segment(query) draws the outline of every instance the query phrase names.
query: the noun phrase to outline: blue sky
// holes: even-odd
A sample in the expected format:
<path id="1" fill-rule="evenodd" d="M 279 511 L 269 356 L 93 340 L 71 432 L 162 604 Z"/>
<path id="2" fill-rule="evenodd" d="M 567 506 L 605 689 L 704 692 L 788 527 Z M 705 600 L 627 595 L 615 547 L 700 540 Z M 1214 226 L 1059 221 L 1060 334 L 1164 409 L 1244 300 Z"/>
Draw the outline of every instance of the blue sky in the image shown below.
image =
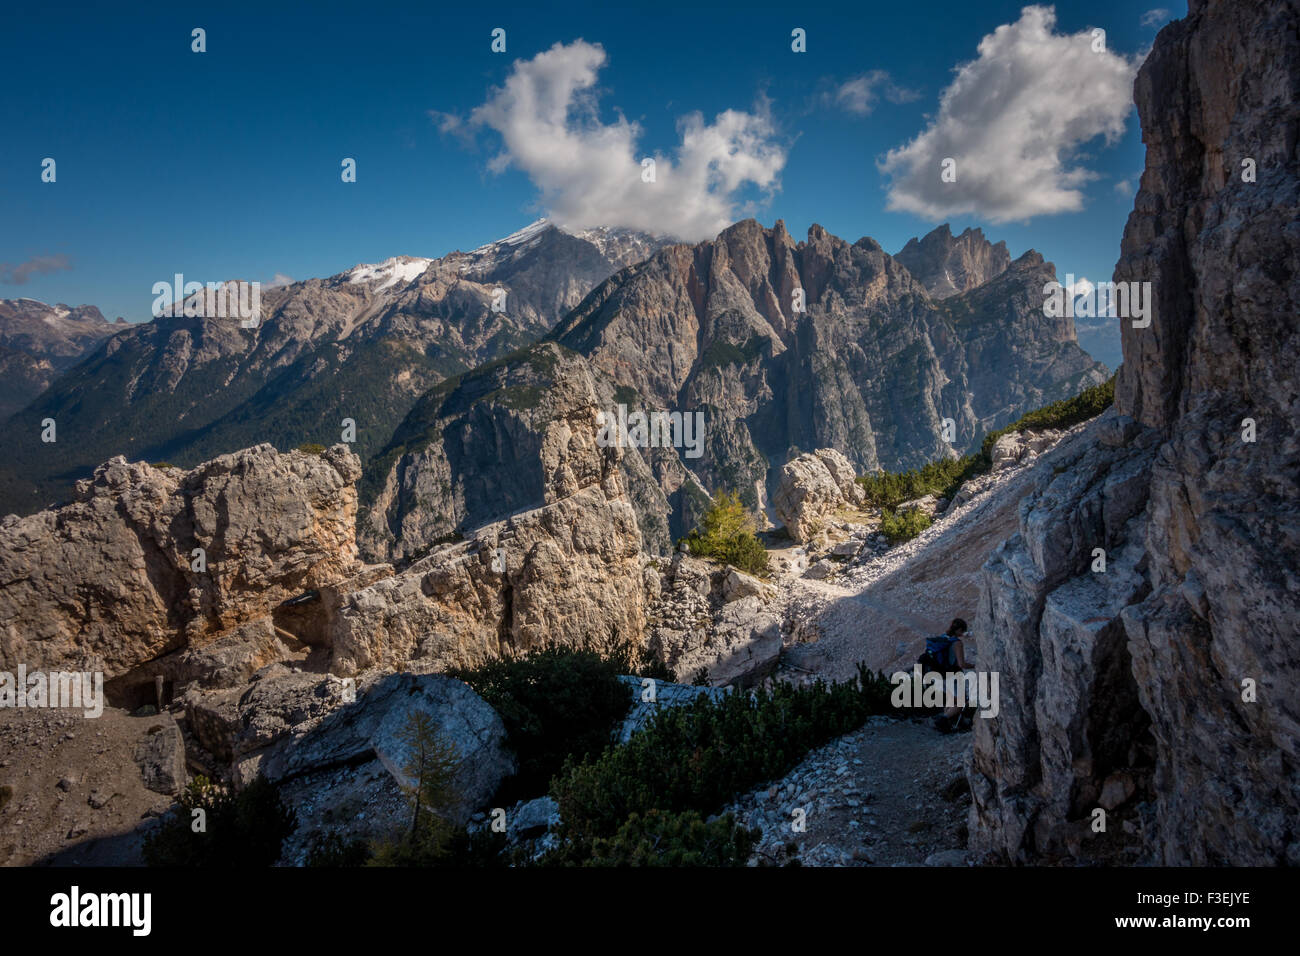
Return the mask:
<path id="1" fill-rule="evenodd" d="M 1029 30 L 1023 3 L 975 3 L 558 5 L 311 4 L 169 4 L 151 12 L 114 6 L 11 9 L 0 43 L 0 265 L 0 296 L 98 305 L 108 317 L 148 318 L 153 284 L 181 271 L 188 280 L 324 276 L 399 254 L 436 256 L 498 238 L 549 212 L 638 220 L 663 215 L 668 225 L 705 229 L 715 215 L 785 221 L 797 239 L 815 222 L 849 240 L 872 235 L 891 253 L 944 220 L 1006 240 L 1014 256 L 1036 247 L 1064 273 L 1109 278 L 1132 195 L 1145 156 L 1126 78 L 1162 23 L 1186 13 L 1185 1 L 1057 3 L 1044 38 Z M 535 130 L 524 94 L 554 97 L 553 78 L 579 76 L 564 127 Z M 621 177 L 626 153 L 659 158 L 665 192 L 648 204 Z M 956 191 L 935 193 L 934 151 L 963 153 Z M 1088 61 L 1076 35 L 1097 26 L 1106 30 L 1106 54 Z M 1005 26 L 1001 48 L 981 55 L 980 40 Z M 1011 90 L 1022 90 L 1018 115 L 999 113 Z M 207 53 L 191 53 L 192 28 L 206 29 Z M 57 161 L 57 182 L 40 182 L 43 158 Z M 357 160 L 356 183 L 339 178 L 344 156 Z M 506 29 L 506 53 L 491 52 L 491 30 Z M 806 30 L 807 53 L 790 50 L 795 27 Z M 696 112 L 694 159 L 681 146 Z M 718 174 L 687 182 L 691 161 Z M 1036 154 L 1004 169 L 1017 149 Z M 946 115 L 940 99 L 960 79 Z M 891 164 L 885 157 L 923 139 Z"/>

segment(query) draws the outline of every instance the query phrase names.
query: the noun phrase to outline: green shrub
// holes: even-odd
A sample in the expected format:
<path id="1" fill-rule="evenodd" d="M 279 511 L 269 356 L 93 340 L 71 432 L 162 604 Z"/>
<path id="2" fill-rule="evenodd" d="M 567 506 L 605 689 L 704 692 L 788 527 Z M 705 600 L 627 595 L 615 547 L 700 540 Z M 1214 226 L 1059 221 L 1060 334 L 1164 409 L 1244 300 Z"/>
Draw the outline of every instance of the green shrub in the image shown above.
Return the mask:
<path id="1" fill-rule="evenodd" d="M 258 867 L 271 866 L 280 858 L 283 841 L 296 829 L 296 814 L 281 802 L 278 786 L 259 777 L 237 794 L 198 775 L 186 788 L 178 800 L 179 810 L 165 819 L 159 829 L 145 838 L 143 846 L 144 859 L 149 866 L 227 866 Z M 194 810 L 204 810 L 204 831 L 193 832 Z"/>
<path id="2" fill-rule="evenodd" d="M 743 571 L 756 574 L 765 574 L 768 569 L 768 553 L 756 536 L 756 522 L 746 510 L 737 493 L 718 490 L 714 495 L 712 506 L 703 517 L 701 527 L 691 531 L 684 540 L 691 554 L 709 558 L 729 564 Z"/>
<path id="3" fill-rule="evenodd" d="M 338 868 L 345 867 L 358 867 L 366 865 L 372 856 L 372 850 L 364 840 L 356 839 L 345 841 L 339 834 L 331 832 L 327 835 L 315 834 L 309 847 L 305 862 L 308 867 Z"/>
<path id="4" fill-rule="evenodd" d="M 1009 425 L 986 435 L 979 452 L 956 459 L 942 459 L 917 468 L 895 473 L 881 471 L 855 479 L 865 492 L 867 504 L 884 509 L 894 509 L 901 503 L 931 494 L 950 499 L 966 480 L 988 471 L 991 465 L 991 450 L 997 439 L 1010 432 L 1068 428 L 1097 416 L 1114 402 L 1114 377 L 1107 382 L 1087 389 L 1075 397 L 1053 403 L 1028 413 Z"/>
<path id="5" fill-rule="evenodd" d="M 887 509 L 882 512 L 880 530 L 891 546 L 913 538 L 932 525 L 932 517 L 921 508 L 910 508 L 902 512 L 896 512 Z"/>
<path id="6" fill-rule="evenodd" d="M 615 838 L 634 813 L 645 817 L 650 811 L 714 813 L 738 793 L 787 773 L 812 749 L 861 726 L 870 715 L 891 712 L 889 679 L 859 666 L 858 677 L 844 682 L 797 687 L 784 682 L 749 693 L 731 693 L 716 701 L 702 693 L 693 704 L 659 711 L 644 730 L 593 760 L 569 760 L 550 790 L 559 805 L 563 846 L 551 860 L 580 861 L 595 855 L 598 840 Z M 624 832 L 625 844 L 633 834 Z"/>
<path id="7" fill-rule="evenodd" d="M 859 477 L 855 480 L 866 491 L 866 503 L 884 509 L 891 509 L 902 503 L 931 494 L 941 497 L 950 497 L 963 482 L 986 469 L 988 463 L 979 455 L 968 455 L 958 459 L 943 459 L 918 468 L 899 473 L 878 472 L 874 474 Z"/>
<path id="8" fill-rule="evenodd" d="M 297 448 L 298 451 L 319 456 L 325 451 L 325 446 L 315 443 L 302 443 Z"/>
<path id="9" fill-rule="evenodd" d="M 696 811 L 672 813 L 652 808 L 644 814 L 633 813 L 612 837 L 594 839 L 591 856 L 582 863 L 586 866 L 651 866 L 672 867 L 695 866 L 718 867 L 744 865 L 761 835 L 761 831 L 747 829 L 736 824 L 730 814 L 706 823 Z"/>
<path id="10" fill-rule="evenodd" d="M 992 447 L 1000 437 L 1013 431 L 1017 432 L 1053 429 L 1065 429 L 1095 417 L 1104 411 L 1114 402 L 1115 380 L 1114 376 L 1106 382 L 1089 388 L 1072 398 L 1058 401 L 1028 413 L 1009 425 L 986 435 L 982 443 L 981 454 L 987 463 L 990 459 Z"/>
<path id="11" fill-rule="evenodd" d="M 633 688 L 619 679 L 619 675 L 636 672 L 628 651 L 605 654 L 589 649 L 548 647 L 522 657 L 494 659 L 476 667 L 450 671 L 451 675 L 466 682 L 500 714 L 507 729 L 508 743 L 518 758 L 518 772 L 503 788 L 500 800 L 525 799 L 544 791 L 567 758 L 598 754 L 610 744 L 632 701 Z"/>

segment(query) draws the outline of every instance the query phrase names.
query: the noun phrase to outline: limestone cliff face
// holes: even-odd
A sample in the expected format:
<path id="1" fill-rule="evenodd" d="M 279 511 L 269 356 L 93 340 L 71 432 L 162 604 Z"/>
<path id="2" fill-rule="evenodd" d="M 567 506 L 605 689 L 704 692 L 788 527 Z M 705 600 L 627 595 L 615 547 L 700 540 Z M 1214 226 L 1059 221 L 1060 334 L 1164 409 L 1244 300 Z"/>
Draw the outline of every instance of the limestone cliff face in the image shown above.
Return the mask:
<path id="1" fill-rule="evenodd" d="M 189 472 L 116 458 L 99 467 L 93 478 L 78 483 L 75 502 L 23 518 L 10 515 L 0 525 L 0 670 L 98 669 L 109 681 L 170 652 L 201 647 L 242 622 L 269 616 L 274 605 L 301 592 L 344 579 L 358 570 L 354 533 L 359 460 L 342 444 L 317 455 L 300 452 L 280 454 L 267 444 L 209 461 Z M 195 570 L 195 548 L 203 548 L 206 568 Z"/>
<path id="2" fill-rule="evenodd" d="M 1126 229 L 1114 280 L 1152 283 L 1155 316 L 1147 329 L 1125 322 L 1115 410 L 1041 463 L 1038 489 L 1022 503 L 1021 530 L 989 559 L 976 629 L 980 666 L 1002 674 L 1002 716 L 978 723 L 972 766 L 971 847 L 1015 860 L 1105 856 L 1125 823 L 1155 863 L 1252 865 L 1300 862 L 1300 705 L 1294 693 L 1300 670 L 1294 644 L 1300 628 L 1300 449 L 1296 436 L 1300 297 L 1300 155 L 1300 14 L 1293 4 L 1191 1 L 1188 17 L 1163 29 L 1136 80 L 1135 95 L 1148 151 L 1142 184 Z M 1096 806 L 1111 811 L 1107 837 L 1093 834 L 1088 825 Z M 1105 572 L 1094 571 L 1098 547 L 1106 552 Z"/>
<path id="3" fill-rule="evenodd" d="M 634 505 L 640 527 L 659 544 L 667 544 L 666 514 L 670 506 L 641 456 L 642 450 L 598 447 L 597 412 L 609 412 L 615 404 L 614 386 L 581 356 L 553 343 L 542 343 L 455 379 L 425 395 L 400 426 L 388 446 L 367 466 L 359 535 L 363 551 L 377 560 L 405 562 L 426 554 L 431 547 L 516 514 L 552 504 L 594 484 L 609 481 L 609 467 L 622 471 L 621 488 Z"/>
<path id="4" fill-rule="evenodd" d="M 937 299 L 905 268 L 868 237 L 851 244 L 814 225 L 803 242 L 795 242 L 779 220 L 770 230 L 749 219 L 696 246 L 673 245 L 603 283 L 558 325 L 551 338 L 585 357 L 640 408 L 702 410 L 707 420 L 703 453 L 695 460 L 677 459 L 707 488 L 738 489 L 751 508 L 764 506 L 779 483 L 781 465 L 804 450 L 825 447 L 843 452 L 858 470 L 913 467 L 976 444 L 983 435 L 1029 410 L 1104 380 L 1107 372 L 1077 346 L 1071 321 L 1044 317 L 1042 289 L 1055 270 L 1033 251 L 1007 264 L 989 247 L 990 264 L 972 265 L 962 278 L 963 293 Z M 956 424 L 953 444 L 943 441 L 944 418 Z M 675 513 L 671 522 L 675 535 L 690 524 Z"/>

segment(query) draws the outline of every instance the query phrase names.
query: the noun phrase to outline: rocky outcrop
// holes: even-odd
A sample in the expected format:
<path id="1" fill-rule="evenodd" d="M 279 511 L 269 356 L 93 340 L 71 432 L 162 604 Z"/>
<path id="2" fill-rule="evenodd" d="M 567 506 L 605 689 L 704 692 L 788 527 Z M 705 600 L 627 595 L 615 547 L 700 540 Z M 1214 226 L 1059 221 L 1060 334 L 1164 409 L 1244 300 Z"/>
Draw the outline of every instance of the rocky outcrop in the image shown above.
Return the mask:
<path id="1" fill-rule="evenodd" d="M 991 471 L 995 473 L 1027 462 L 1060 440 L 1062 433 L 1054 428 L 1035 432 L 1023 431 L 1015 431 L 1007 433 L 996 440 L 990 450 Z"/>
<path id="2" fill-rule="evenodd" d="M 948 223 L 938 227 L 921 239 L 912 238 L 895 256 L 935 299 L 943 299 L 969 291 L 987 282 L 1007 269 L 1012 261 L 1005 242 L 990 243 L 979 229 L 967 229 L 957 237 L 953 237 Z"/>
<path id="3" fill-rule="evenodd" d="M 78 487 L 78 500 L 56 511 L 5 519 L 0 534 L 0 668 L 103 670 L 110 700 L 132 707 L 179 699 L 191 688 L 222 691 L 194 721 L 202 736 L 225 738 L 236 723 L 230 708 L 250 681 L 283 664 L 275 698 L 285 699 L 283 681 L 305 681 L 303 694 L 319 698 L 320 679 L 294 675 L 306 664 L 345 677 L 380 666 L 450 667 L 548 645 L 642 645 L 645 602 L 639 526 L 620 466 L 621 448 L 599 444 L 596 393 L 582 360 L 562 361 L 561 348 L 540 346 L 556 367 L 555 381 L 530 424 L 538 433 L 532 475 L 504 472 L 500 480 L 537 488 L 534 506 L 474 529 L 460 542 L 425 547 L 426 555 L 395 574 L 391 565 L 364 566 L 358 559 L 354 532 L 359 461 L 344 444 L 317 454 L 297 451 L 282 455 L 266 444 L 205 463 L 191 472 L 113 459 Z M 273 713 L 265 719 L 239 718 L 240 739 L 210 746 L 218 754 L 259 748 L 284 728 Z M 299 715 L 329 701 L 305 701 L 290 708 Z M 418 541 L 423 527 L 413 517 L 405 532 Z M 254 707 L 261 682 L 244 704 Z"/>
<path id="4" fill-rule="evenodd" d="M 1001 717 L 978 723 L 972 768 L 971 846 L 1006 860 L 1104 856 L 1125 831 L 1139 840 L 1149 860 L 1170 865 L 1300 863 L 1299 705 L 1293 692 L 1300 670 L 1293 642 L 1300 628 L 1300 457 L 1295 425 L 1300 399 L 1294 357 L 1300 345 L 1300 290 L 1293 278 L 1300 265 L 1300 161 L 1294 146 L 1300 122 L 1300 12 L 1287 3 L 1240 4 L 1191 0 L 1188 17 L 1163 29 L 1137 78 L 1135 94 L 1147 145 L 1147 167 L 1124 236 L 1115 281 L 1151 283 L 1155 314 L 1145 328 L 1125 320 L 1115 411 L 1037 464 L 1039 487 L 1021 506 L 1020 532 L 989 559 L 976 629 L 980 665 L 1002 673 Z M 1106 838 L 1088 827 L 1098 807 L 1110 812 Z"/>
<path id="5" fill-rule="evenodd" d="M 452 785 L 460 800 L 451 810 L 453 818 L 463 824 L 472 812 L 488 802 L 503 780 L 515 771 L 514 757 L 505 746 L 505 727 L 497 713 L 465 683 L 442 675 L 389 674 L 358 690 L 355 702 L 342 704 L 305 730 L 284 738 L 279 745 L 259 755 L 259 770 L 265 778 L 278 782 L 370 760 L 379 761 L 401 787 L 412 783 L 406 767 L 410 761 L 409 744 L 402 733 L 416 712 L 429 715 L 442 742 L 454 749 L 457 766 Z"/>
<path id="6" fill-rule="evenodd" d="M 679 680 L 692 680 L 704 673 L 710 686 L 750 686 L 769 674 L 775 667 L 783 646 L 782 617 L 776 588 L 748 574 L 679 552 L 662 571 L 647 567 L 646 578 L 651 597 L 647 618 L 647 647 L 670 667 Z"/>
<path id="7" fill-rule="evenodd" d="M 116 458 L 98 468 L 93 478 L 79 483 L 73 503 L 24 518 L 9 515 L 0 525 L 0 669 L 101 670 L 110 682 L 163 655 L 206 646 L 231 629 L 271 614 L 276 605 L 294 595 L 351 576 L 359 566 L 353 541 L 359 460 L 342 444 L 317 455 L 300 452 L 280 453 L 267 444 L 209 461 L 189 472 Z"/>
<path id="8" fill-rule="evenodd" d="M 344 675 L 369 667 L 417 659 L 443 667 L 474 664 L 502 654 L 526 651 L 553 643 L 573 646 L 642 643 L 644 627 L 644 606 L 640 561 L 640 538 L 632 506 L 623 493 L 617 469 L 611 468 L 604 482 L 590 485 L 556 502 L 480 528 L 467 541 L 438 548 L 397 575 L 347 595 L 332 624 L 332 671 Z"/>
<path id="9" fill-rule="evenodd" d="M 334 673 L 345 674 L 373 666 L 419 658 L 446 666 L 471 664 L 502 653 L 518 652 L 550 643 L 641 643 L 644 627 L 644 594 L 641 570 L 642 537 L 621 464 L 624 449 L 600 442 L 598 386 L 584 361 L 549 342 L 536 348 L 520 364 L 502 363 L 499 378 L 489 371 L 445 393 L 424 418 L 420 409 L 412 413 L 411 431 L 395 438 L 411 450 L 395 457 L 385 476 L 385 489 L 367 519 L 372 547 L 409 555 L 460 514 L 471 528 L 476 517 L 518 509 L 517 513 L 467 531 L 463 541 L 437 546 L 395 576 L 346 595 L 335 614 L 331 630 Z M 435 486 L 433 462 L 444 462 L 456 483 Z M 485 445 L 470 439 L 469 427 L 490 430 L 497 440 Z M 432 497 L 423 507 L 409 505 L 424 494 Z"/>
<path id="10" fill-rule="evenodd" d="M 832 449 L 820 449 L 813 453 L 803 454 L 782 466 L 780 482 L 772 499 L 773 511 L 796 543 L 807 543 L 823 528 L 837 511 L 861 503 L 863 499 L 862 489 L 856 484 L 853 467 L 843 455 Z"/>

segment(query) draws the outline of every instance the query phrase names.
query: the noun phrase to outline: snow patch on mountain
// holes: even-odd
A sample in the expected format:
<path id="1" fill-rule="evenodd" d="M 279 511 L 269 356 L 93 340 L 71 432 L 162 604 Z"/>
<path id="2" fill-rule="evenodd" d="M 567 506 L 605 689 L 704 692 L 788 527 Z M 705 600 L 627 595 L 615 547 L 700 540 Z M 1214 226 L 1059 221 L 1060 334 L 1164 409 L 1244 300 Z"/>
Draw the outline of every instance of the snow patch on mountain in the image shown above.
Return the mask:
<path id="1" fill-rule="evenodd" d="M 377 264 L 362 264 L 357 266 L 348 273 L 348 282 L 355 284 L 379 281 L 377 289 L 382 290 L 399 284 L 405 285 L 422 275 L 433 260 L 426 258 L 406 256 L 396 256 Z"/>

